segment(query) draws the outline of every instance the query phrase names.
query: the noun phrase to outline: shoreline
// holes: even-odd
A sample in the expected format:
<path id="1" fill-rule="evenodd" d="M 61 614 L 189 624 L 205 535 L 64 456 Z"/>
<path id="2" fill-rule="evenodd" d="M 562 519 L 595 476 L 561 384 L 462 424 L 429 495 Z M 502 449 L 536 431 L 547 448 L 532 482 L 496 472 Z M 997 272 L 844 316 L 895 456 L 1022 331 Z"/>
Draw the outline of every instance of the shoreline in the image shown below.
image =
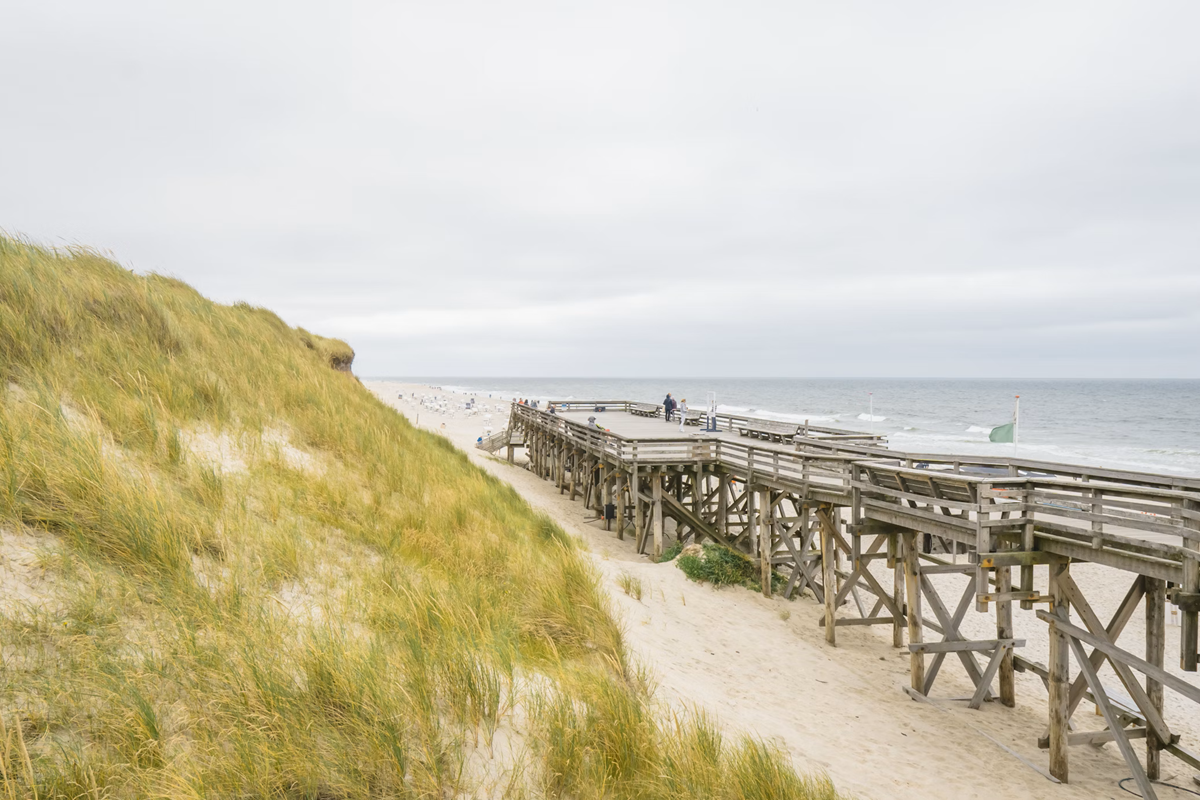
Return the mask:
<path id="1" fill-rule="evenodd" d="M 688 397 L 693 408 L 705 406 L 705 393 L 697 387 L 719 387 L 717 407 L 723 413 L 886 434 L 892 449 L 927 455 L 1015 456 L 1029 460 L 1160 474 L 1200 479 L 1200 437 L 1194 433 L 1194 407 L 1200 407 L 1200 381 L 1176 380 L 1169 385 L 1189 387 L 1184 393 L 1164 397 L 1162 409 L 1147 417 L 1144 396 L 1107 399 L 1103 392 L 1076 396 L 1081 381 L 1031 381 L 1029 397 L 1023 393 L 1020 446 L 989 442 L 990 429 L 1012 419 L 1012 396 L 998 391 L 978 391 L 971 381 L 934 380 L 884 381 L 871 409 L 865 389 L 876 381 L 827 379 L 700 379 L 653 381 L 665 390 L 651 396 L 645 379 L 513 379 L 513 383 L 527 382 L 523 390 L 483 388 L 506 401 L 518 396 L 541 400 L 590 399 L 599 396 L 659 403 L 666 390 Z M 481 396 L 478 384 L 492 385 L 490 379 L 436 379 L 446 395 Z M 1150 382 L 1097 380 L 1095 386 L 1148 388 Z M 384 379 L 366 380 L 419 385 L 410 380 Z M 956 396 L 944 403 L 939 387 Z M 1053 397 L 1050 386 L 1059 386 L 1063 396 Z M 1065 397 L 1081 405 L 1064 408 Z M 908 386 L 907 396 L 897 387 Z"/>
<path id="2" fill-rule="evenodd" d="M 660 699 L 699 706 L 713 712 L 727 735 L 744 730 L 784 744 L 801 771 L 825 770 L 841 791 L 874 798 L 995 797 L 997 773 L 1003 772 L 1004 793 L 1016 797 L 1086 798 L 1122 796 L 1116 782 L 1128 774 L 1115 748 L 1073 748 L 1073 783 L 1057 787 L 986 737 L 993 738 L 1032 763 L 1044 765 L 1048 756 L 1035 743 L 1045 725 L 1045 689 L 1034 675 L 1018 674 L 1016 709 L 989 703 L 975 713 L 952 701 L 935 699 L 933 706 L 915 703 L 902 690 L 909 682 L 907 654 L 870 629 L 846 629 L 835 649 L 825 645 L 818 623 L 822 608 L 807 595 L 793 601 L 766 598 L 739 588 L 714 589 L 688 581 L 673 563 L 656 564 L 634 552 L 633 543 L 586 521 L 582 504 L 570 501 L 528 471 L 474 448 L 481 419 L 429 414 L 421 408 L 420 427 L 441 433 L 490 473 L 509 483 L 528 503 L 550 515 L 585 545 L 625 626 L 630 648 L 660 679 Z M 426 386 L 364 380 L 364 384 L 412 421 L 419 405 L 395 399 L 397 391 L 432 393 Z M 1167 715 L 1174 729 L 1194 744 L 1200 721 L 1193 705 L 1168 703 Z M 1017 615 L 1018 635 L 1031 639 L 1024 654 L 1039 661 L 1046 658 L 1045 626 Z M 939 676 L 938 698 L 969 696 L 970 683 L 954 663 Z M 1120 601 L 1126 587 L 1089 586 L 1099 599 L 1097 611 L 1104 616 Z M 616 583 L 624 573 L 641 580 L 648 590 L 640 602 L 625 595 Z M 1165 759 L 1166 779 L 1187 783 L 1191 777 L 1178 761 Z M 1178 664 L 1177 637 L 1168 637 L 1167 664 Z M 1095 583 L 1097 577 L 1080 564 L 1077 578 Z M 500 430 L 508 415 L 493 411 L 493 429 Z M 1126 634 L 1136 641 L 1137 615 Z"/>

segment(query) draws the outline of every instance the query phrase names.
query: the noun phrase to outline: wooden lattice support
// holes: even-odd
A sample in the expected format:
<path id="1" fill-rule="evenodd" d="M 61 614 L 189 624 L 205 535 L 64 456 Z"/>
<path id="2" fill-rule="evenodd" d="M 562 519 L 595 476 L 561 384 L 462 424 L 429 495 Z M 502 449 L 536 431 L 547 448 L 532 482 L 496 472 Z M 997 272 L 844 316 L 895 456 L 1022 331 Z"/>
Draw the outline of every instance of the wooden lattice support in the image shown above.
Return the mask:
<path id="1" fill-rule="evenodd" d="M 1001 640 L 993 642 L 968 641 L 960 632 L 961 624 L 976 595 L 973 575 L 966 585 L 953 615 L 950 614 L 928 575 L 923 570 L 918 577 L 923 598 L 927 600 L 942 630 L 943 642 L 924 645 L 910 642 L 910 651 L 934 654 L 933 660 L 925 674 L 923 685 L 913 687 L 929 696 L 946 654 L 952 652 L 958 657 L 976 690 L 971 702 L 972 708 L 978 708 L 980 703 L 990 698 L 990 677 L 985 681 L 997 656 L 995 649 L 1000 646 L 1002 659 L 1005 648 L 1001 647 Z M 974 652 L 986 652 L 992 655 L 987 668 L 981 670 L 974 656 Z M 972 567 L 965 565 L 961 567 L 945 568 L 941 571 L 958 572 L 969 575 Z M 1010 643 L 1006 651 L 1011 654 L 1012 638 L 1002 640 Z"/>
<path id="2" fill-rule="evenodd" d="M 894 644 L 901 645 L 909 628 L 915 694 L 928 696 L 949 653 L 959 659 L 976 687 L 970 703 L 977 708 L 996 684 L 1002 703 L 1014 704 L 1013 665 L 1043 676 L 1050 693 L 1048 734 L 1038 742 L 1050 750 L 1050 774 L 1067 779 L 1069 745 L 1116 742 L 1145 795 L 1154 791 L 1148 781 L 1160 775 L 1162 749 L 1200 769 L 1200 758 L 1179 746 L 1162 716 L 1164 686 L 1200 703 L 1200 691 L 1163 671 L 1166 599 L 1181 610 L 1181 667 L 1196 670 L 1200 635 L 1200 506 L 1196 483 L 1108 471 L 1096 476 L 1057 464 L 1048 476 L 1037 466 L 1007 463 L 1008 478 L 967 468 L 980 461 L 901 458 L 902 467 L 871 452 L 850 459 L 812 439 L 798 456 L 778 448 L 712 440 L 627 440 L 563 419 L 543 418 L 528 408 L 513 409 L 508 455 L 525 446 L 531 470 L 607 518 L 605 506 L 613 503 L 618 537 L 632 524 L 639 552 L 662 553 L 668 515 L 680 541 L 712 539 L 759 559 L 764 593 L 770 595 L 773 568 L 787 574 L 786 596 L 808 588 L 825 607 L 826 638 L 833 644 L 839 625 L 891 623 Z M 1101 624 L 1069 574 L 1070 559 L 1092 562 L 1139 575 L 1107 627 Z M 1051 655 L 1049 668 L 1013 656 L 1012 602 L 1028 607 L 1048 601 Z M 996 602 L 996 639 L 969 642 L 960 631 L 972 598 L 981 611 Z M 1115 645 L 1144 594 L 1147 621 L 1144 661 Z M 952 610 L 940 601 L 929 575 L 959 571 L 973 581 Z M 1079 703 L 1090 696 L 1106 719 L 1108 730 L 1071 733 L 1070 720 Z M 1115 699 L 1096 678 L 1106 658 L 1131 699 Z M 1033 591 L 1034 566 L 1050 564 L 1050 587 L 1045 597 Z M 1138 777 L 1130 741 L 1146 738 L 1145 777 Z M 1183 545 L 1127 535 L 1127 528 L 1179 536 Z M 893 574 L 890 585 L 876 573 L 884 558 Z M 1070 652 L 1081 660 L 1078 677 L 1070 681 Z M 975 557 L 960 567 L 956 555 L 972 549 Z M 939 550 L 955 554 L 952 564 L 931 556 Z M 924 627 L 941 633 L 941 641 L 925 641 Z M 655 467 L 638 466 L 638 448 Z M 1073 626 L 1068 611 L 1073 605 L 1080 621 Z M 860 616 L 844 613 L 851 599 Z M 925 603 L 937 620 L 922 617 Z"/>

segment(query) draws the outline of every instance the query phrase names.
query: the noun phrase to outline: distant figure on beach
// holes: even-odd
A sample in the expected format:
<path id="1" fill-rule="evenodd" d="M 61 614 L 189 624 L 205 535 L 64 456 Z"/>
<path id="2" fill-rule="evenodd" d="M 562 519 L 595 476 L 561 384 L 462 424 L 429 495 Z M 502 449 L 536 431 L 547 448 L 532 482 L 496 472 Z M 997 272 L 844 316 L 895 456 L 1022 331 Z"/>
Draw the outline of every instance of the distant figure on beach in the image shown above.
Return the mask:
<path id="1" fill-rule="evenodd" d="M 665 421 L 670 422 L 676 405 L 677 404 L 669 392 L 667 394 L 663 402 L 665 417 Z"/>
<path id="2" fill-rule="evenodd" d="M 557 414 L 556 408 L 554 404 L 550 403 L 548 407 L 548 413 L 553 415 Z"/>
<path id="3" fill-rule="evenodd" d="M 587 427 L 592 428 L 597 428 L 599 427 L 596 422 L 596 416 L 590 416 L 587 423 Z"/>
<path id="4" fill-rule="evenodd" d="M 684 426 L 688 409 L 686 398 L 680 400 L 679 409 L 679 428 L 680 432 L 684 432 Z"/>

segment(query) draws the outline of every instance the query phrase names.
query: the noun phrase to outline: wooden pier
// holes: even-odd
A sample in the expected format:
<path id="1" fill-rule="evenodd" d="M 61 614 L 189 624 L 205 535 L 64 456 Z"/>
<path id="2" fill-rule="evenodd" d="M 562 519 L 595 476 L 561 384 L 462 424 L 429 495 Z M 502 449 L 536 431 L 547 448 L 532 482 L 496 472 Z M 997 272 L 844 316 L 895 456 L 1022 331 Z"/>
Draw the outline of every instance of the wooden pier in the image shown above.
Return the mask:
<path id="1" fill-rule="evenodd" d="M 1164 670 L 1167 602 L 1179 607 L 1181 670 L 1196 672 L 1200 605 L 1200 479 L 1023 460 L 903 453 L 888 449 L 875 434 L 811 426 L 782 431 L 779 423 L 745 416 L 694 414 L 694 426 L 664 421 L 661 406 L 625 401 L 554 402 L 557 413 L 514 404 L 508 432 L 499 447 L 527 447 L 530 469 L 597 512 L 619 539 L 631 534 L 639 553 L 662 554 L 668 519 L 680 542 L 715 542 L 745 553 L 758 563 L 764 595 L 772 594 L 772 573 L 782 578 L 785 597 L 806 588 L 824 607 L 825 640 L 834 646 L 839 626 L 890 625 L 893 645 L 910 650 L 911 695 L 928 698 L 945 663 L 957 660 L 975 687 L 969 707 L 995 700 L 1008 707 L 1016 703 L 1014 672 L 1029 671 L 1041 677 L 1049 693 L 1048 725 L 1038 744 L 1049 751 L 1049 774 L 1067 782 L 1070 746 L 1114 741 L 1145 798 L 1153 798 L 1164 751 L 1200 771 L 1200 757 L 1183 747 L 1162 715 L 1165 688 L 1200 704 L 1200 688 Z M 1111 621 L 1099 619 L 1070 572 L 1077 561 L 1102 565 L 1130 589 Z M 1013 602 L 1035 612 L 1049 627 L 1049 664 L 1024 659 L 1013 630 Z M 1118 644 L 1120 634 L 1144 598 L 1147 636 L 1140 656 Z M 989 612 L 995 604 L 995 638 L 971 641 L 960 631 L 967 611 Z M 1072 732 L 1071 718 L 1084 698 L 1094 703 L 1108 725 L 1104 731 Z M 1108 661 L 1132 704 L 1114 699 L 1101 683 L 1097 670 Z M 962 594 L 943 599 L 930 575 L 961 575 Z M 1046 592 L 1034 588 L 1034 568 L 1044 564 L 1050 573 Z M 1143 738 L 1144 762 L 1132 743 Z M 1080 669 L 1071 680 L 1071 653 Z"/>

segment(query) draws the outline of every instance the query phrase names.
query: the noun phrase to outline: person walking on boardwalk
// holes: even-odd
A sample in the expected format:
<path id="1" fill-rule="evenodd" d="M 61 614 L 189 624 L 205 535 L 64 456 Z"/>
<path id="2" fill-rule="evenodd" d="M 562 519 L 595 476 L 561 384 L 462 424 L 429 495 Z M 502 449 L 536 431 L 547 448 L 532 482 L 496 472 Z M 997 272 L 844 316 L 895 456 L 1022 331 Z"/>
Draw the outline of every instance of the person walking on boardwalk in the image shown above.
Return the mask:
<path id="1" fill-rule="evenodd" d="M 663 402 L 665 421 L 669 423 L 672 419 L 673 412 L 676 406 L 676 402 L 669 392 L 667 394 Z"/>
<path id="2" fill-rule="evenodd" d="M 688 409 L 686 398 L 682 398 L 678 407 L 679 411 L 679 431 L 683 433 Z"/>

